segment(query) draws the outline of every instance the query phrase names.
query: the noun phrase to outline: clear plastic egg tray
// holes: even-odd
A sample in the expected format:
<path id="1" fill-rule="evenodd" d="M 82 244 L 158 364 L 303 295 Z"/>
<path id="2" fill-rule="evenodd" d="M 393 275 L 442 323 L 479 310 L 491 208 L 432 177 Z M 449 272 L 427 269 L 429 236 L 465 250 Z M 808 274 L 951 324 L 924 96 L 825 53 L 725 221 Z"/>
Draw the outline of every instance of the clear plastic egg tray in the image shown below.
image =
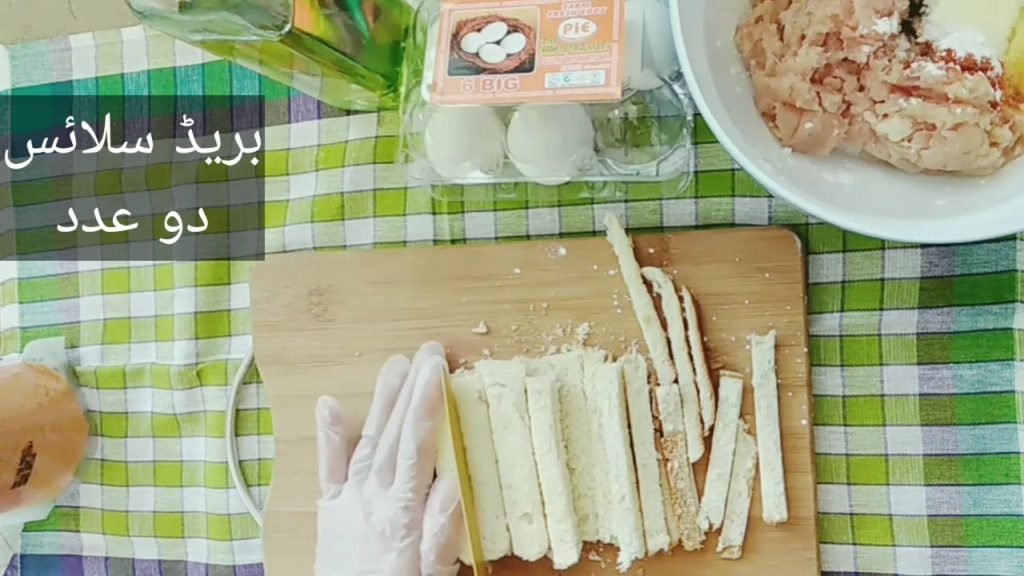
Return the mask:
<path id="1" fill-rule="evenodd" d="M 604 199 L 627 198 L 637 183 L 659 183 L 660 197 L 681 196 L 693 176 L 695 159 L 693 106 L 673 55 L 666 66 L 666 57 L 648 58 L 652 46 L 642 46 L 635 36 L 632 45 L 627 41 L 626 80 L 621 101 L 605 103 L 566 102 L 501 106 L 441 106 L 430 104 L 432 77 L 437 49 L 437 27 L 440 11 L 435 2 L 422 3 L 406 47 L 399 142 L 399 153 L 413 185 L 429 187 L 435 196 L 456 201 L 468 197 L 521 198 L 540 187 L 565 197 Z M 629 18 L 631 8 L 637 13 L 664 0 L 626 0 L 627 34 L 639 34 L 650 42 L 648 16 Z M 650 195 L 650 186 L 643 186 L 645 196 Z"/>

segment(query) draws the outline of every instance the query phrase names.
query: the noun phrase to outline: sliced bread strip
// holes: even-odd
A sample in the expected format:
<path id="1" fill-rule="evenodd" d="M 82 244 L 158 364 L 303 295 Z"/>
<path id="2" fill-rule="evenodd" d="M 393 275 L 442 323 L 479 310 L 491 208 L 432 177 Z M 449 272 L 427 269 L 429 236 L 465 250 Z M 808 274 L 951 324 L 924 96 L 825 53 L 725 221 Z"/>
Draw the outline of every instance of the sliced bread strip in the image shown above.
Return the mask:
<path id="1" fill-rule="evenodd" d="M 667 330 L 682 397 L 683 414 L 687 435 L 689 461 L 692 465 L 701 459 L 705 451 L 701 425 L 700 406 L 690 348 L 684 322 L 684 315 L 679 296 L 672 280 L 666 272 L 658 268 L 646 267 L 642 269 L 643 276 L 649 282 L 660 299 L 662 312 L 667 324 Z"/>
<path id="2" fill-rule="evenodd" d="M 715 397 L 703 344 L 703 336 L 700 328 L 698 314 L 692 294 L 686 286 L 682 286 L 681 293 L 683 300 L 687 329 L 699 397 L 704 433 L 704 437 L 709 434 L 715 422 L 716 410 Z"/>
<path id="3" fill-rule="evenodd" d="M 644 533 L 648 556 L 669 548 L 670 542 L 660 481 L 659 455 L 655 443 L 654 424 L 651 407 L 651 393 L 648 383 L 648 370 L 645 358 L 634 351 L 621 358 L 625 383 L 629 420 L 643 522 Z"/>
<path id="4" fill-rule="evenodd" d="M 672 385 L 676 378 L 675 369 L 672 362 L 665 332 L 662 326 L 652 299 L 644 283 L 639 265 L 634 254 L 632 242 L 615 215 L 609 212 L 605 214 L 604 221 L 607 239 L 617 257 L 621 274 L 632 302 L 634 312 L 638 321 L 656 373 L 658 385 Z"/>
<path id="5" fill-rule="evenodd" d="M 508 530 L 490 419 L 483 381 L 479 373 L 472 371 L 460 371 L 450 376 L 450 385 L 456 401 L 460 426 L 463 431 L 462 440 L 469 476 L 471 480 L 482 551 L 487 562 L 495 560 L 511 554 L 511 542 Z M 464 551 L 462 560 L 469 565 L 469 556 Z"/>
<path id="6" fill-rule="evenodd" d="M 716 551 L 725 559 L 734 560 L 741 557 L 747 527 L 757 460 L 757 451 L 755 441 L 747 431 L 747 425 L 741 422 L 737 429 L 736 447 L 728 494 L 725 518 Z"/>
<path id="7" fill-rule="evenodd" d="M 592 419 L 587 405 L 584 387 L 584 353 L 578 349 L 532 361 L 550 366 L 556 377 L 560 402 L 560 421 L 566 446 L 566 458 L 571 481 L 572 495 L 579 533 L 583 541 L 599 541 L 600 506 L 598 486 L 603 485 L 598 476 L 606 465 L 603 455 L 594 445 L 598 437 L 592 427 Z M 597 363 L 604 363 L 603 356 Z"/>
<path id="8" fill-rule="evenodd" d="M 489 360 L 477 363 L 476 367 L 483 379 L 487 399 L 500 480 L 513 553 L 524 560 L 533 561 L 543 557 L 549 549 L 548 533 L 546 528 L 542 495 L 535 461 L 528 412 L 524 362 Z"/>
<path id="9" fill-rule="evenodd" d="M 526 378 L 526 382 L 530 424 L 534 453 L 543 499 L 548 534 L 554 568 L 558 570 L 567 569 L 579 561 L 582 548 L 582 543 L 578 529 L 573 503 L 572 491 L 559 415 L 559 405 L 556 376 L 549 370 L 540 371 L 531 369 Z"/>
<path id="10" fill-rule="evenodd" d="M 625 572 L 634 561 L 645 557 L 646 553 L 641 509 L 630 441 L 622 368 L 619 363 L 609 363 L 597 367 L 592 378 L 587 380 L 588 402 L 596 405 L 602 434 L 601 441 L 608 464 L 608 474 L 603 491 L 609 496 L 609 526 L 612 531 L 614 543 L 619 549 L 617 564 L 620 571 Z"/>
<path id="11" fill-rule="evenodd" d="M 591 451 L 592 473 L 594 477 L 594 492 L 588 496 L 593 502 L 593 507 L 596 512 L 596 534 L 595 541 L 611 544 L 615 543 L 614 521 L 611 513 L 612 497 L 609 491 L 610 464 L 604 447 L 605 437 L 600 407 L 594 386 L 600 370 L 608 362 L 608 355 L 605 350 L 589 348 L 583 351 L 584 365 L 584 376 L 583 385 L 586 398 L 588 413 L 587 424 L 590 434 L 586 437 Z"/>
<path id="12" fill-rule="evenodd" d="M 717 530 L 723 523 L 735 450 L 737 431 L 743 398 L 743 380 L 740 374 L 722 371 L 719 380 L 719 399 L 715 430 L 700 509 L 700 520 L 702 528 L 708 531 Z"/>
<path id="13" fill-rule="evenodd" d="M 661 441 L 662 454 L 669 495 L 667 510 L 670 526 L 674 525 L 679 534 L 678 538 L 686 552 L 701 549 L 706 533 L 699 524 L 699 499 L 696 484 L 691 465 L 688 460 L 687 442 L 680 393 L 677 385 L 655 387 L 655 394 L 663 435 Z"/>
<path id="14" fill-rule="evenodd" d="M 669 475 L 664 454 L 664 438 L 659 435 L 656 439 L 659 450 L 659 471 L 667 529 L 669 536 L 669 543 L 668 550 L 670 550 L 680 543 L 681 539 L 681 527 L 677 516 L 673 507 L 673 489 Z"/>
<path id="15" fill-rule="evenodd" d="M 754 335 L 750 336 L 753 375 L 752 382 L 754 393 L 756 434 L 758 447 L 763 521 L 767 524 L 772 525 L 788 522 L 788 510 L 781 439 L 778 388 L 776 373 L 776 333 L 773 329 L 765 336 Z"/>

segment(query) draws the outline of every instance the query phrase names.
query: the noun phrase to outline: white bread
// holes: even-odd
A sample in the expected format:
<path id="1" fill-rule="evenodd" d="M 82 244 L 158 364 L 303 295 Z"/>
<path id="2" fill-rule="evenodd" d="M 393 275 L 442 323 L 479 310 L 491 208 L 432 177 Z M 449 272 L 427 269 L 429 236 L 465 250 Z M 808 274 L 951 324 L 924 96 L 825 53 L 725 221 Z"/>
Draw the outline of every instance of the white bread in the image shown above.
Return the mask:
<path id="1" fill-rule="evenodd" d="M 475 364 L 483 379 L 488 405 L 497 462 L 513 553 L 524 560 L 533 561 L 543 557 L 549 549 L 549 543 L 539 478 L 534 458 L 528 411 L 524 363 L 516 361 L 487 360 Z"/>
<path id="2" fill-rule="evenodd" d="M 578 349 L 533 361 L 550 366 L 557 380 L 560 404 L 560 421 L 566 446 L 566 457 L 571 483 L 573 500 L 578 530 L 583 541 L 599 541 L 600 502 L 598 498 L 599 474 L 605 467 L 603 452 L 599 452 L 594 445 L 598 437 L 594 431 L 584 389 L 584 353 Z M 604 363 L 603 357 L 598 363 Z"/>
<path id="3" fill-rule="evenodd" d="M 511 551 L 511 542 L 508 530 L 493 438 L 483 380 L 477 372 L 458 371 L 450 376 L 450 386 L 456 402 L 459 422 L 462 430 L 462 442 L 469 476 L 471 480 L 482 551 L 485 561 L 492 561 L 509 555 Z M 469 555 L 464 551 L 462 557 L 463 562 L 469 564 Z M 439 455 L 439 468 L 442 460 Z"/>
<path id="4" fill-rule="evenodd" d="M 655 443 L 654 424 L 651 407 L 651 394 L 648 382 L 648 370 L 645 358 L 636 352 L 632 352 L 621 358 L 625 383 L 629 420 L 643 522 L 644 533 L 648 556 L 669 548 L 670 542 L 660 481 L 660 469 L 659 456 Z"/>
<path id="5" fill-rule="evenodd" d="M 686 433 L 679 389 L 676 385 L 655 387 L 655 394 L 663 435 L 661 444 L 668 495 L 666 510 L 670 518 L 669 526 L 674 524 L 679 533 L 679 539 L 685 551 L 693 551 L 701 548 L 705 538 L 705 532 L 699 524 L 699 499 L 696 484 L 691 465 L 688 460 Z"/>
<path id="6" fill-rule="evenodd" d="M 538 364 L 532 364 L 526 379 L 531 434 L 544 505 L 544 509 L 554 568 L 558 570 L 566 569 L 579 562 L 582 546 L 574 510 L 572 491 L 559 415 L 559 404 L 556 377 L 550 369 L 538 370 Z"/>
<path id="7" fill-rule="evenodd" d="M 750 336 L 753 375 L 752 384 L 754 391 L 756 435 L 758 448 L 763 521 L 770 525 L 788 522 L 788 510 L 781 439 L 778 388 L 776 373 L 776 333 L 773 329 L 765 336 L 754 335 Z"/>
<path id="8" fill-rule="evenodd" d="M 628 292 L 657 376 L 658 385 L 672 385 L 676 378 L 675 369 L 671 360 L 667 339 L 652 299 L 644 283 L 639 265 L 635 257 L 631 240 L 614 214 L 607 212 L 605 216 L 606 236 L 618 260 L 620 271 Z"/>
<path id="9" fill-rule="evenodd" d="M 589 495 L 594 513 L 596 529 L 595 541 L 614 544 L 615 540 L 611 510 L 611 495 L 608 490 L 608 479 L 611 473 L 610 466 L 604 445 L 604 433 L 601 414 L 592 386 L 596 379 L 598 371 L 607 363 L 608 355 L 605 350 L 589 348 L 583 351 L 584 363 L 584 375 L 583 386 L 588 408 L 587 425 L 589 429 L 589 439 L 591 470 L 594 480 L 594 492 Z"/>
<path id="10" fill-rule="evenodd" d="M 755 441 L 747 432 L 746 424 L 741 422 L 737 428 L 736 447 L 730 482 L 725 518 L 716 551 L 725 559 L 735 560 L 741 557 L 747 527 L 757 460 L 757 451 Z"/>
<path id="11" fill-rule="evenodd" d="M 715 429 L 700 509 L 700 520 L 702 528 L 706 530 L 717 530 L 723 523 L 735 450 L 737 431 L 743 398 L 743 375 L 722 371 L 719 378 L 719 398 Z"/>
<path id="12" fill-rule="evenodd" d="M 698 315 L 692 294 L 686 286 L 682 286 L 681 293 L 683 300 L 688 336 L 692 356 L 697 387 L 699 394 L 701 412 L 705 437 L 709 433 L 715 423 L 716 410 L 715 396 L 705 355 L 702 332 L 700 328 Z"/>
<path id="13" fill-rule="evenodd" d="M 668 334 L 682 398 L 683 414 L 688 446 L 688 456 L 691 464 L 698 462 L 705 452 L 701 423 L 700 406 L 690 348 L 684 322 L 684 315 L 679 296 L 672 280 L 666 272 L 658 268 L 646 267 L 642 269 L 643 275 L 651 284 L 661 303 L 662 314 L 666 321 Z"/>
<path id="14" fill-rule="evenodd" d="M 613 533 L 614 543 L 619 549 L 617 564 L 620 571 L 625 572 L 634 561 L 646 556 L 642 519 L 633 456 L 630 443 L 622 368 L 617 362 L 598 366 L 591 377 L 586 380 L 588 402 L 596 406 L 602 437 L 602 443 L 608 463 L 608 474 L 603 492 L 609 496 L 609 526 Z"/>

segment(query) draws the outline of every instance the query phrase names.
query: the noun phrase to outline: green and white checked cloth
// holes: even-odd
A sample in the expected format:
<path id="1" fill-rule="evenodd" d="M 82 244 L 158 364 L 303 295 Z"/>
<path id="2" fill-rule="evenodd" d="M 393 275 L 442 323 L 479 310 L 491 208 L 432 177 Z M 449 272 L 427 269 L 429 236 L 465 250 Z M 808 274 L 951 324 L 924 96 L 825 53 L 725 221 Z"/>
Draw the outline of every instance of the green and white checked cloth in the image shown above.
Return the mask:
<path id="1" fill-rule="evenodd" d="M 205 57 L 195 49 L 138 28 L 0 48 L 0 86 L 15 93 L 136 94 L 263 93 L 267 99 L 267 244 L 269 251 L 481 241 L 596 232 L 595 214 L 610 207 L 624 215 L 630 228 L 671 228 L 718 225 L 786 225 L 800 233 L 808 250 L 821 557 L 827 573 L 925 575 L 1024 575 L 1024 379 L 1024 237 L 951 247 L 920 247 L 867 239 L 811 220 L 769 195 L 734 165 L 703 124 L 698 125 L 698 174 L 679 197 L 665 199 L 658 185 L 634 186 L 628 200 L 602 205 L 532 186 L 522 200 L 498 202 L 473 189 L 460 202 L 442 202 L 408 186 L 403 170 L 395 164 L 397 117 L 392 114 L 345 116 L 244 69 Z M 94 436 L 78 485 L 47 520 L 27 526 L 21 555 L 8 574 L 260 574 L 258 531 L 230 486 L 222 437 L 227 381 L 250 342 L 248 265 L 221 263 L 128 264 L 0 262 L 0 348 L 7 354 L 36 338 L 65 335 L 77 364 Z M 257 383 L 244 389 L 238 433 L 246 477 L 261 498 L 273 475 L 270 415 Z M 0 188 L 0 217 L 10 206 L 10 195 Z"/>

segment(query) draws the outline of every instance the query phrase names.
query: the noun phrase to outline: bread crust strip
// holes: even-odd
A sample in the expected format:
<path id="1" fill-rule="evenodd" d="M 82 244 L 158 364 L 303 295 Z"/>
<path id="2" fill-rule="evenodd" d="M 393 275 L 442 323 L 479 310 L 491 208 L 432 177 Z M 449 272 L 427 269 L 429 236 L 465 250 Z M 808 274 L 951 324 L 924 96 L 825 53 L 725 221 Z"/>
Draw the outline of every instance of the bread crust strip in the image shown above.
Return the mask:
<path id="1" fill-rule="evenodd" d="M 683 415 L 686 433 L 689 463 L 696 463 L 703 457 L 705 449 L 701 424 L 700 405 L 690 347 L 685 327 L 683 309 L 673 281 L 664 270 L 652 267 L 643 267 L 642 273 L 660 299 L 662 312 L 668 327 L 667 331 L 678 379 L 682 400 Z"/>
<path id="2" fill-rule="evenodd" d="M 788 509 L 781 438 L 778 387 L 776 372 L 776 331 L 772 330 L 764 336 L 754 335 L 750 336 L 753 378 L 752 383 L 754 391 L 756 433 L 759 456 L 759 465 L 762 505 L 762 519 L 766 524 L 773 525 L 788 522 Z"/>
<path id="3" fill-rule="evenodd" d="M 675 383 L 676 376 L 670 353 L 666 335 L 659 318 L 653 300 L 645 285 L 640 268 L 634 253 L 632 242 L 615 215 L 609 212 L 605 216 L 606 236 L 617 258 L 621 274 L 632 302 L 634 313 L 638 321 L 653 364 L 659 385 L 670 385 Z"/>

